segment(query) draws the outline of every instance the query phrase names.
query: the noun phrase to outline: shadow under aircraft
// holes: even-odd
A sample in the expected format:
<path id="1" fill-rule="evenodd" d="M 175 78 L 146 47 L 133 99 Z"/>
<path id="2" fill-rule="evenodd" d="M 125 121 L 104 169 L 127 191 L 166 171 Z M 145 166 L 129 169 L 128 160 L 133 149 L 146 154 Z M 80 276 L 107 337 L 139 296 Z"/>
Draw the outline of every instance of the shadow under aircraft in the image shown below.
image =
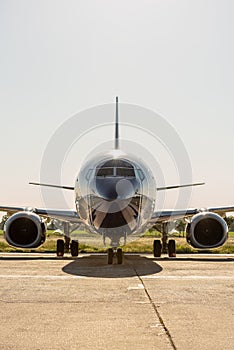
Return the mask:
<path id="1" fill-rule="evenodd" d="M 106 278 L 123 278 L 130 277 L 143 276 L 160 273 L 162 271 L 162 267 L 159 264 L 152 260 L 142 256 L 134 254 L 130 255 L 129 254 L 125 255 L 123 264 L 121 265 L 118 264 L 106 265 L 106 260 L 104 255 L 95 254 L 88 256 L 82 256 L 81 258 L 74 260 L 70 262 L 62 268 L 62 271 L 66 273 L 71 275 L 87 277 Z"/>

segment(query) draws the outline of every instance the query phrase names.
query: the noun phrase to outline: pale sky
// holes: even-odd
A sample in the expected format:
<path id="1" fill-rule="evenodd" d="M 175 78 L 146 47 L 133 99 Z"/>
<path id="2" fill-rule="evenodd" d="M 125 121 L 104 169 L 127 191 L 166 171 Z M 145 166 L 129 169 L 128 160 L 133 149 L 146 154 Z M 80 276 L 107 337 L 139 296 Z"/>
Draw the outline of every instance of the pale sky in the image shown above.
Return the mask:
<path id="1" fill-rule="evenodd" d="M 193 190 L 190 207 L 201 207 L 234 204 L 234 162 L 232 158 L 234 146 L 234 20 L 234 3 L 230 0 L 100 0 L 39 0 L 0 0 L 0 96 L 1 136 L 0 140 L 1 158 L 0 205 L 14 205 L 43 206 L 40 190 L 28 185 L 29 180 L 36 181 L 40 179 L 41 161 L 45 150 L 56 129 L 76 113 L 97 105 L 113 103 L 117 94 L 121 102 L 140 106 L 159 113 L 178 133 L 188 153 L 192 167 L 194 181 L 205 181 L 207 185 Z M 79 142 L 64 162 L 63 177 L 66 185 L 72 185 L 81 161 L 94 145 L 96 138 L 109 139 L 112 132 L 108 127 L 98 133 L 91 134 Z M 163 159 L 163 151 L 146 137 L 139 137 L 139 142 L 150 148 L 152 153 L 157 155 L 157 159 Z M 178 184 L 178 178 L 172 178 L 162 162 L 162 170 L 168 185 Z M 173 191 L 167 194 L 166 207 L 173 207 Z M 73 206 L 73 194 L 69 193 L 66 200 Z"/>

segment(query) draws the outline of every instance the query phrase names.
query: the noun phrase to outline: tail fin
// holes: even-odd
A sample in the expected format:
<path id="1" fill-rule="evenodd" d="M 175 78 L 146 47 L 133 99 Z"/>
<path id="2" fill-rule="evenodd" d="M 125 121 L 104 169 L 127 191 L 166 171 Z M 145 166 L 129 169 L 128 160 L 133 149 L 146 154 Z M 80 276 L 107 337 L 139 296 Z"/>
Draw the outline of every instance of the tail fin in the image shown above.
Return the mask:
<path id="1" fill-rule="evenodd" d="M 116 108 L 115 123 L 115 149 L 119 149 L 119 127 L 118 112 L 118 97 L 116 97 Z"/>

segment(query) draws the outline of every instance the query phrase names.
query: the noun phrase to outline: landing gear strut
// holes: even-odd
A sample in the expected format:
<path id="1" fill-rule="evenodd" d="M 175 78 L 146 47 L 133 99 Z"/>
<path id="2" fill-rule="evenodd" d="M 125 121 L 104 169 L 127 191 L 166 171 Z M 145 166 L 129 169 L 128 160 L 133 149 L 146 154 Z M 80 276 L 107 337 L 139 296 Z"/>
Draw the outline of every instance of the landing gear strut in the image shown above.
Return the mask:
<path id="1" fill-rule="evenodd" d="M 168 225 L 167 223 L 163 223 L 162 226 L 162 251 L 164 254 L 167 253 L 167 248 L 168 232 Z"/>
<path id="2" fill-rule="evenodd" d="M 121 248 L 119 248 L 116 250 L 112 249 L 114 248 L 109 248 L 107 252 L 107 256 L 108 264 L 113 264 L 113 260 L 115 256 L 117 259 L 117 264 L 122 264 L 123 262 L 123 253 Z"/>
<path id="3" fill-rule="evenodd" d="M 64 233 L 65 247 L 65 252 L 68 253 L 69 251 L 71 238 L 70 237 L 70 229 L 69 224 L 68 222 L 64 222 L 63 225 L 64 229 Z"/>

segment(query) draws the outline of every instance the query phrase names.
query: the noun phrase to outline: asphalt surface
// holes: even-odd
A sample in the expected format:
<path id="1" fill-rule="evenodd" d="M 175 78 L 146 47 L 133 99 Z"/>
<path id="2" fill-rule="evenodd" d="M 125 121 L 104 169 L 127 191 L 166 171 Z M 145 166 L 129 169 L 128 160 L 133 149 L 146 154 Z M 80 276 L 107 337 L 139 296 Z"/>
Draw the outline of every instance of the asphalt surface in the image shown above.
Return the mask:
<path id="1" fill-rule="evenodd" d="M 106 255 L 82 255 L 77 259 L 57 258 L 49 254 L 30 254 L 0 253 L 0 350 L 85 349 L 160 349 L 164 350 L 171 349 L 218 349 L 234 349 L 234 255 L 184 255 L 174 259 L 161 258 L 156 260 L 150 255 L 126 255 L 123 265 L 106 265 Z"/>

